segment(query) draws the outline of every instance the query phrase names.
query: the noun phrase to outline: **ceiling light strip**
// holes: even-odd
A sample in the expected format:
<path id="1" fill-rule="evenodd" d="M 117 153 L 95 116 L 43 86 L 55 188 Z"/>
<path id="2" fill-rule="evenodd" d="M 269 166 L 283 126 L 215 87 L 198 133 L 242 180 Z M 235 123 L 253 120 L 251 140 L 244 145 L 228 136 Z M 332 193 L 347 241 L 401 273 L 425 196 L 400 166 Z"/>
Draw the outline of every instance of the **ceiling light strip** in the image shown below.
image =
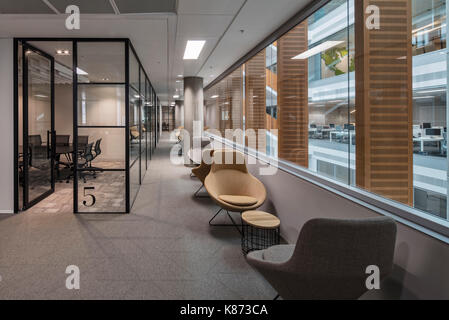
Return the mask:
<path id="1" fill-rule="evenodd" d="M 42 2 L 48 6 L 51 10 L 55 12 L 55 14 L 61 14 L 58 9 L 51 4 L 49 0 L 42 0 Z"/>
<path id="2" fill-rule="evenodd" d="M 109 0 L 109 2 L 113 9 L 115 14 L 118 15 L 120 15 L 120 12 L 118 7 L 116 3 L 115 4 L 115 0 Z"/>
<path id="3" fill-rule="evenodd" d="M 343 41 L 327 41 L 306 51 L 290 59 L 298 60 L 296 59 L 307 59 L 319 53 L 325 52 L 325 51 L 330 49 L 343 43 L 345 42 Z"/>

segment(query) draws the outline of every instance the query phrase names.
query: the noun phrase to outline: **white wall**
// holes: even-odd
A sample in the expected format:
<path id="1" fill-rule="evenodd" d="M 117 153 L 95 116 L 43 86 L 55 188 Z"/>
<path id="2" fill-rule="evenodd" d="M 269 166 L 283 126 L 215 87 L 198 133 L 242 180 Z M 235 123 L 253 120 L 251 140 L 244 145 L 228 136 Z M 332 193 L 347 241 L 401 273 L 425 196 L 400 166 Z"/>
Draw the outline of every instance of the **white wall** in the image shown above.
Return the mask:
<path id="1" fill-rule="evenodd" d="M 0 115 L 0 151 L 0 178 L 0 213 L 13 213 L 14 207 L 14 155 L 14 141 L 13 96 L 13 39 L 0 39 Z"/>
<path id="2" fill-rule="evenodd" d="M 73 108 L 72 110 L 73 100 L 72 96 L 73 94 L 73 86 L 70 84 L 55 84 L 55 130 L 58 135 L 68 135 L 73 136 Z"/>

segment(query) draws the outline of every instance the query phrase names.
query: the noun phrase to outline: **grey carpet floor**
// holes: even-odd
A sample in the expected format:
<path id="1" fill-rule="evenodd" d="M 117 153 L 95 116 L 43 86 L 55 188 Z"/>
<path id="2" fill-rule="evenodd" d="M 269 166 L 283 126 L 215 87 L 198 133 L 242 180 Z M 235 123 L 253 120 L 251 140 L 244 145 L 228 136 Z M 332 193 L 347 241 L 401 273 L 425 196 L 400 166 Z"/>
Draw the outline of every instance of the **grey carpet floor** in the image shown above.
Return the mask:
<path id="1" fill-rule="evenodd" d="M 196 199 L 191 196 L 202 183 L 189 177 L 190 169 L 170 162 L 169 152 L 173 144 L 165 135 L 154 156 L 130 215 L 75 215 L 68 212 L 28 212 L 0 219 L 0 299 L 238 299 L 272 299 L 276 294 L 269 284 L 254 270 L 247 263 L 241 252 L 239 232 L 232 228 L 210 228 L 207 222 L 218 208 L 208 199 Z M 66 285 L 66 267 L 74 264 L 80 268 L 80 290 L 67 290 Z"/>

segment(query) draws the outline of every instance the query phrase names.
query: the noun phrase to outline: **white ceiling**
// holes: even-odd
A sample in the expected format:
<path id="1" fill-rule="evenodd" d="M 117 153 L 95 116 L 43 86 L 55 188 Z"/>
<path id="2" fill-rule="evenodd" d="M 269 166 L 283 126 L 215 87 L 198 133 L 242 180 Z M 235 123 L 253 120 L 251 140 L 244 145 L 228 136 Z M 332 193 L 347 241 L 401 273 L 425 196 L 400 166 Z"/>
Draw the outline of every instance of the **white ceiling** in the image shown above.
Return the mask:
<path id="1" fill-rule="evenodd" d="M 0 3 L 0 14 L 31 14 L 64 13 L 67 6 L 72 5 L 77 5 L 80 9 L 81 13 L 90 14 L 107 14 L 120 13 L 124 14 L 135 13 L 176 13 L 177 0 L 2 0 Z"/>
<path id="2" fill-rule="evenodd" d="M 29 12 L 20 4 L 26 0 L 1 0 L 0 12 L 13 12 L 17 14 L 0 14 L 0 37 L 119 37 L 130 38 L 161 100 L 166 103 L 172 101 L 177 88 L 182 95 L 182 83 L 177 76 L 204 76 L 205 86 L 209 83 L 307 4 L 313 0 L 177 0 L 177 9 L 172 11 L 174 1 L 160 0 L 98 0 L 98 7 L 86 0 L 68 1 L 72 4 L 79 4 L 81 12 L 81 29 L 69 31 L 65 27 L 66 15 L 58 14 L 68 0 L 39 0 L 49 7 L 55 13 L 37 14 L 20 14 Z M 185 62 L 182 58 L 187 40 L 206 40 L 206 44 L 198 60 Z M 112 9 L 115 14 L 83 14 L 83 12 L 108 12 Z M 39 5 L 34 6 L 40 10 L 49 10 Z"/>

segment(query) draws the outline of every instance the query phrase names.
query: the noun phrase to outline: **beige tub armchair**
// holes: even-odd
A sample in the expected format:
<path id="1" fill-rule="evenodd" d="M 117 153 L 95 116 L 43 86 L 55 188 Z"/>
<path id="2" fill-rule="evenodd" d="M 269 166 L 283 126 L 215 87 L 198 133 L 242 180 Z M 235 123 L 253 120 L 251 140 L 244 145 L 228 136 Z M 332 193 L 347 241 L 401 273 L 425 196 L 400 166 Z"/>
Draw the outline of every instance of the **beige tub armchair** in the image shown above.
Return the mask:
<path id="1" fill-rule="evenodd" d="M 208 160 L 212 159 L 214 153 L 214 149 L 208 149 L 203 151 L 203 157 L 202 157 L 200 166 L 196 167 L 191 170 L 192 174 L 200 180 L 202 184 L 200 188 L 195 192 L 194 196 L 198 198 L 208 198 L 208 196 L 203 196 L 199 195 L 200 190 L 204 187 L 204 183 L 206 178 L 209 174 L 211 169 L 211 162 L 207 161 L 207 164 L 205 160 L 206 156 L 210 156 Z"/>
<path id="2" fill-rule="evenodd" d="M 215 214 L 209 222 L 210 226 L 235 226 L 240 231 L 235 221 L 229 212 L 243 212 L 259 208 L 266 201 L 266 190 L 263 184 L 256 178 L 248 172 L 243 154 L 233 150 L 220 150 L 214 152 L 213 161 L 209 175 L 205 179 L 204 185 L 210 196 L 217 205 L 220 206 L 220 210 Z M 218 215 L 224 209 L 233 224 L 213 224 L 212 222 Z"/>

